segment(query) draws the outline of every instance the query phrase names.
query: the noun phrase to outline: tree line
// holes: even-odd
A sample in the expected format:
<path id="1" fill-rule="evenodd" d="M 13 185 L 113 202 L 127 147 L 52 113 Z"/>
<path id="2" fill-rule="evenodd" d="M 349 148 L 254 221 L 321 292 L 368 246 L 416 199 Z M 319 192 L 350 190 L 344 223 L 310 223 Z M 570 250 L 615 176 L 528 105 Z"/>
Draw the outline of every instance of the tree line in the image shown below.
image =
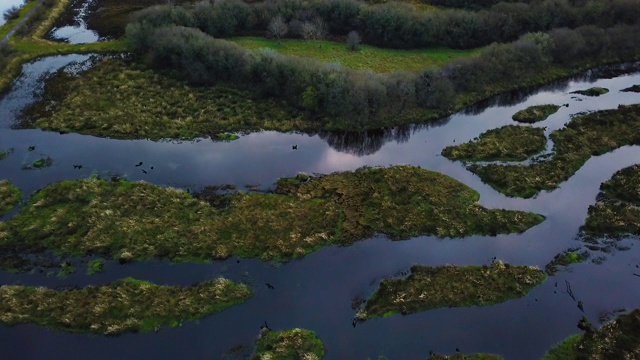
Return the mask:
<path id="1" fill-rule="evenodd" d="M 605 28 L 620 24 L 634 25 L 640 21 L 640 2 L 635 0 L 541 0 L 528 2 L 517 2 L 503 1 L 479 11 L 452 9 L 429 12 L 416 11 L 412 6 L 404 3 L 388 3 L 371 5 L 355 0 L 327 0 L 323 1 L 279 0 L 247 4 L 239 0 L 202 1 L 190 7 L 158 7 L 147 10 L 141 16 L 158 25 L 175 25 L 197 28 L 212 36 L 220 38 L 235 36 L 272 34 L 276 37 L 305 38 L 344 37 L 351 31 L 357 31 L 364 43 L 382 47 L 403 48 L 446 47 L 460 49 L 465 49 L 488 45 L 494 42 L 510 42 L 529 32 L 540 32 L 562 27 L 574 29 L 581 26 L 592 25 Z"/>
<path id="2" fill-rule="evenodd" d="M 635 59 L 640 52 L 640 42 L 636 41 L 640 25 L 618 25 L 605 29 L 590 25 L 574 29 L 562 28 L 546 32 L 527 33 L 515 42 L 503 44 L 492 44 L 475 57 L 458 59 L 438 69 L 428 69 L 416 72 L 398 72 L 379 74 L 368 71 L 357 71 L 345 68 L 336 63 L 323 63 L 310 59 L 284 56 L 268 49 L 250 51 L 228 41 L 210 36 L 196 27 L 170 25 L 172 19 L 179 24 L 185 23 L 179 18 L 188 15 L 188 10 L 165 8 L 153 10 L 154 15 L 162 14 L 168 18 L 162 19 L 147 12 L 127 26 L 127 35 L 136 51 L 152 62 L 155 66 L 176 69 L 193 84 L 208 85 L 220 82 L 237 84 L 259 91 L 262 96 L 283 99 L 292 105 L 323 117 L 344 119 L 351 127 L 364 128 L 376 121 L 401 116 L 415 110 L 434 109 L 446 112 L 453 107 L 456 96 L 465 93 L 484 93 L 494 83 L 519 83 L 523 77 L 539 75 L 551 66 L 604 57 L 611 60 Z"/>

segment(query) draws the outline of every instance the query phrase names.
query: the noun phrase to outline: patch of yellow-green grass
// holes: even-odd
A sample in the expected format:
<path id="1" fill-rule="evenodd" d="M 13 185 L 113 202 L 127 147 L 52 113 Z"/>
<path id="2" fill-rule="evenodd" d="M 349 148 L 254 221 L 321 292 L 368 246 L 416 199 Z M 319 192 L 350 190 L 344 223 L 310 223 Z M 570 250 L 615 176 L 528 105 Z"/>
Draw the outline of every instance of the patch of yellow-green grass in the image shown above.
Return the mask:
<path id="1" fill-rule="evenodd" d="M 456 353 L 452 355 L 443 355 L 431 353 L 429 359 L 430 360 L 503 360 L 505 359 L 501 356 L 493 354 L 480 353 L 472 354 L 466 354 Z"/>
<path id="2" fill-rule="evenodd" d="M 239 45 L 252 50 L 263 48 L 268 48 L 284 55 L 313 58 L 323 62 L 339 62 L 345 67 L 357 70 L 370 70 L 375 72 L 412 71 L 438 67 L 457 58 L 475 56 L 481 51 L 477 49 L 470 50 L 436 49 L 402 50 L 378 48 L 366 45 L 360 45 L 358 51 L 349 51 L 346 43 L 316 40 L 301 40 L 295 39 L 277 40 L 255 37 L 243 37 L 230 39 Z"/>
<path id="3" fill-rule="evenodd" d="M 640 104 L 627 106 L 621 105 L 616 109 L 599 111 L 577 115 L 569 122 L 565 128 L 552 132 L 550 136 L 554 143 L 554 152 L 551 158 L 542 160 L 526 165 L 508 165 L 494 164 L 469 166 L 469 170 L 475 173 L 486 183 L 498 191 L 510 196 L 529 198 L 535 195 L 542 190 L 551 190 L 557 188 L 560 183 L 569 179 L 590 157 L 599 155 L 609 152 L 626 145 L 640 145 Z"/>
<path id="4" fill-rule="evenodd" d="M 0 216 L 8 212 L 12 209 L 19 203 L 20 199 L 20 191 L 15 187 L 7 180 L 0 180 Z"/>
<path id="5" fill-rule="evenodd" d="M 364 308 L 357 313 L 356 318 L 362 320 L 371 318 L 387 316 L 394 313 L 409 314 L 444 307 L 486 306 L 525 296 L 532 288 L 542 283 L 546 278 L 546 274 L 538 268 L 526 266 L 512 266 L 497 260 L 490 266 L 469 266 L 465 267 L 453 266 L 428 267 L 420 266 L 412 266 L 410 275 L 405 279 L 386 279 L 381 282 L 379 288 L 366 302 Z"/>
<path id="6" fill-rule="evenodd" d="M 5 285 L 0 287 L 0 323 L 5 325 L 36 324 L 67 332 L 79 332 L 106 335 L 116 335 L 127 332 L 147 332 L 156 331 L 165 325 L 176 326 L 185 321 L 197 319 L 218 312 L 247 300 L 251 295 L 251 291 L 245 284 L 236 284 L 226 279 L 221 278 L 187 287 L 173 286 L 162 286 L 143 281 L 127 278 L 107 285 L 93 286 L 77 289 L 56 290 L 39 287 Z"/>
<path id="7" fill-rule="evenodd" d="M 23 5 L 20 10 L 20 14 L 18 18 L 11 20 L 0 26 L 0 39 L 3 39 L 27 13 L 37 4 L 38 0 L 31 0 Z"/>
<path id="8" fill-rule="evenodd" d="M 35 104 L 26 112 L 35 126 L 46 130 L 73 132 L 115 138 L 147 138 L 156 140 L 166 138 L 191 139 L 199 136 L 216 135 L 235 131 L 266 129 L 284 131 L 313 127 L 315 123 L 304 118 L 304 114 L 291 108 L 281 101 L 260 99 L 249 91 L 222 85 L 211 87 L 193 87 L 164 73 L 158 73 L 136 63 L 113 59 L 104 59 L 89 70 L 74 76 L 61 71 L 47 81 L 43 101 Z"/>
<path id="9" fill-rule="evenodd" d="M 543 216 L 526 212 L 484 208 L 477 203 L 480 194 L 448 176 L 411 166 L 396 166 L 391 168 L 362 169 L 352 172 L 337 173 L 301 181 L 300 177 L 279 180 L 277 193 L 264 194 L 240 192 L 216 195 L 215 189 L 199 200 L 183 191 L 142 183 L 90 179 L 55 183 L 34 194 L 22 211 L 4 224 L 5 231 L 0 232 L 0 248 L 19 254 L 32 254 L 50 250 L 62 256 L 80 256 L 99 255 L 125 262 L 163 257 L 175 261 L 203 261 L 225 258 L 232 255 L 267 260 L 282 260 L 301 257 L 326 245 L 334 243 L 345 245 L 382 233 L 396 240 L 421 235 L 436 235 L 440 237 L 463 237 L 475 234 L 490 235 L 521 232 L 545 220 Z"/>
<path id="10" fill-rule="evenodd" d="M 65 12 L 71 1 L 72 0 L 57 0 L 55 5 L 50 9 L 46 17 L 38 26 L 35 30 L 31 35 L 32 39 L 39 39 L 43 38 L 46 33 L 50 30 L 57 19 Z"/>
<path id="11" fill-rule="evenodd" d="M 577 350 L 577 346 L 583 338 L 583 334 L 576 334 L 571 336 L 570 336 L 561 342 L 557 344 L 545 354 L 543 360 L 577 360 Z"/>
<path id="12" fill-rule="evenodd" d="M 312 331 L 298 328 L 287 330 L 277 331 L 273 331 L 263 328 L 256 342 L 256 347 L 254 355 L 252 357 L 253 360 L 265 360 L 269 359 L 288 360 L 298 360 L 302 359 L 309 360 L 318 360 L 324 358 L 325 349 L 324 345 L 320 338 Z"/>
<path id="13" fill-rule="evenodd" d="M 567 267 L 572 264 L 578 263 L 586 261 L 589 257 L 589 254 L 586 250 L 578 254 L 577 249 L 571 249 L 558 254 L 545 266 L 545 270 L 548 275 L 553 275 L 557 272 L 562 268 Z"/>
<path id="14" fill-rule="evenodd" d="M 512 117 L 513 120 L 520 122 L 529 123 L 533 123 L 543 121 L 551 115 L 558 111 L 560 107 L 559 105 L 549 104 L 539 105 L 529 107 L 526 109 L 516 112 Z"/>
<path id="15" fill-rule="evenodd" d="M 508 125 L 503 127 L 486 131 L 477 138 L 467 143 L 456 146 L 449 146 L 442 150 L 442 155 L 452 160 L 473 161 L 522 161 L 544 150 L 547 142 L 543 129 L 523 126 Z"/>

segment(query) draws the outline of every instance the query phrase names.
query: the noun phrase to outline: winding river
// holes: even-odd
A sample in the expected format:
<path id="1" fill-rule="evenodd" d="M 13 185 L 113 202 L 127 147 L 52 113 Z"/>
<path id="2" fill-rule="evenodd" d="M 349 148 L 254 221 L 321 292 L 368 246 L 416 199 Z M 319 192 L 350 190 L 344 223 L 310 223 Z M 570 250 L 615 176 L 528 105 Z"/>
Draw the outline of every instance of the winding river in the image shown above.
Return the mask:
<path id="1" fill-rule="evenodd" d="M 271 188 L 278 177 L 293 176 L 299 172 L 322 173 L 396 164 L 411 164 L 444 173 L 479 191 L 484 206 L 533 211 L 545 215 L 548 220 L 522 234 L 452 239 L 421 237 L 395 242 L 379 236 L 348 247 L 331 246 L 289 263 L 276 264 L 233 258 L 208 264 L 171 264 L 160 260 L 127 265 L 105 263 L 105 272 L 87 277 L 82 269 L 65 278 L 35 274 L 0 273 L 0 283 L 53 286 L 100 284 L 129 276 L 164 284 L 187 284 L 222 276 L 254 285 L 255 296 L 243 304 L 195 322 L 149 334 L 130 334 L 114 337 L 62 333 L 33 325 L 0 328 L 0 347 L 5 358 L 62 359 L 85 357 L 100 359 L 127 358 L 246 358 L 264 320 L 275 330 L 298 327 L 316 331 L 327 347 L 326 359 L 375 359 L 382 355 L 392 359 L 427 358 L 429 351 L 452 354 L 457 347 L 464 353 L 479 352 L 499 353 L 507 359 L 539 359 L 549 347 L 578 330 L 576 324 L 583 314 L 565 291 L 565 280 L 570 282 L 577 299 L 584 301 L 585 315 L 595 324 L 601 312 L 640 306 L 640 282 L 632 273 L 640 260 L 640 252 L 632 239 L 625 242 L 631 250 L 602 254 L 608 259 L 599 265 L 587 261 L 549 278 L 526 297 L 487 307 L 439 309 L 410 315 L 371 320 L 352 328 L 351 298 L 369 296 L 383 277 L 391 276 L 414 265 L 487 265 L 494 256 L 508 263 L 543 267 L 558 253 L 579 243 L 574 239 L 601 184 L 617 170 L 640 162 L 640 147 L 626 147 L 592 159 L 558 189 L 527 200 L 508 198 L 490 188 L 459 164 L 438 155 L 445 146 L 467 142 L 486 130 L 513 123 L 510 115 L 529 106 L 543 103 L 570 104 L 536 126 L 547 126 L 546 134 L 562 127 L 576 113 L 617 107 L 621 104 L 640 103 L 640 94 L 619 92 L 623 88 L 640 83 L 640 73 L 601 79 L 588 76 L 558 83 L 528 94 L 493 99 L 486 108 L 476 107 L 431 125 L 401 127 L 358 134 L 342 133 L 307 134 L 267 132 L 251 133 L 231 142 L 216 142 L 206 139 L 190 142 L 163 142 L 119 140 L 18 128 L 21 110 L 42 92 L 43 78 L 59 68 L 84 62 L 91 56 L 69 55 L 41 59 L 26 65 L 8 93 L 0 99 L 0 149 L 14 149 L 0 164 L 0 173 L 23 191 L 24 200 L 34 191 L 56 181 L 87 178 L 94 172 L 102 176 L 116 175 L 161 185 L 193 190 L 214 184 L 257 185 L 263 190 Z M 569 92 L 594 86 L 609 88 L 610 92 L 597 98 L 577 97 Z M 40 170 L 20 170 L 23 166 L 42 156 L 51 156 L 54 166 Z M 141 161 L 155 167 L 145 175 L 133 165 Z M 1 218 L 6 221 L 20 209 Z M 265 282 L 273 284 L 274 290 L 267 289 Z M 82 169 L 74 169 L 73 164 L 83 164 Z"/>

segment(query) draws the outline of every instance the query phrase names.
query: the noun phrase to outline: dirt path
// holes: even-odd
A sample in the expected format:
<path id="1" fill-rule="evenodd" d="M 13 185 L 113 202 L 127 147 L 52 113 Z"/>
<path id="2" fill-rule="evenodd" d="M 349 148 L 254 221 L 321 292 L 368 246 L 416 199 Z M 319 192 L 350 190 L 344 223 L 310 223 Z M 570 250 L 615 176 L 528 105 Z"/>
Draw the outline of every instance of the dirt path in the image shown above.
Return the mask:
<path id="1" fill-rule="evenodd" d="M 0 39 L 0 49 L 1 49 L 8 43 L 10 39 L 21 26 L 31 17 L 35 10 L 41 6 L 43 2 L 43 0 L 38 0 L 37 4 L 32 8 L 29 11 L 9 32 L 1 41 Z"/>

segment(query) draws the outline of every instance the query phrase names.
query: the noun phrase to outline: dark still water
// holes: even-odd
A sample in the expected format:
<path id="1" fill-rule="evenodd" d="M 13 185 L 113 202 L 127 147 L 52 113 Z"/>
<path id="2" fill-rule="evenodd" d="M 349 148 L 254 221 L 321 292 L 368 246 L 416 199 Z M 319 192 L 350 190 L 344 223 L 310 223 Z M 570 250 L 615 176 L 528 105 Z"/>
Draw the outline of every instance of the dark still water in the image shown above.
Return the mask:
<path id="1" fill-rule="evenodd" d="M 604 254 L 608 259 L 600 265 L 587 262 L 555 275 L 525 297 L 492 306 L 432 310 L 418 314 L 377 319 L 352 327 L 351 298 L 368 296 L 383 277 L 391 276 L 415 264 L 434 265 L 454 264 L 465 265 L 489 264 L 493 255 L 506 262 L 543 267 L 556 254 L 579 243 L 574 239 L 601 184 L 619 169 L 640 162 L 640 147 L 626 147 L 590 160 L 572 178 L 556 190 L 528 200 L 507 198 L 491 189 L 463 167 L 438 155 L 445 146 L 466 142 L 486 130 L 513 123 L 511 116 L 517 111 L 540 103 L 570 104 L 537 126 L 547 126 L 547 134 L 568 122 L 572 114 L 640 102 L 640 94 L 619 92 L 623 88 L 640 83 L 640 74 L 624 75 L 608 79 L 567 81 L 527 95 L 502 97 L 486 109 L 476 108 L 428 126 L 413 126 L 356 134 L 325 133 L 316 135 L 268 132 L 252 133 L 232 142 L 214 142 L 207 139 L 191 142 L 164 142 L 112 140 L 80 135 L 13 129 L 21 110 L 41 91 L 43 77 L 68 63 L 84 61 L 90 57 L 75 55 L 42 59 L 26 66 L 10 92 L 0 100 L 0 149 L 14 149 L 0 164 L 0 178 L 9 179 L 23 191 L 25 199 L 34 191 L 59 180 L 88 178 L 93 172 L 102 176 L 119 175 L 128 179 L 193 190 L 214 184 L 256 185 L 269 190 L 278 177 L 293 176 L 299 172 L 322 173 L 355 169 L 364 166 L 386 166 L 394 164 L 412 164 L 452 176 L 480 192 L 483 206 L 534 211 L 545 215 L 548 220 L 520 235 L 450 239 L 420 237 L 395 243 L 379 236 L 348 247 L 327 247 L 300 260 L 278 265 L 252 260 L 214 262 L 210 264 L 173 264 L 157 261 L 123 266 L 107 262 L 104 273 L 88 277 L 80 267 L 77 273 L 63 279 L 36 274 L 0 274 L 0 283 L 55 286 L 99 284 L 130 276 L 165 284 L 188 284 L 221 276 L 254 285 L 255 295 L 247 303 L 177 328 L 163 328 L 157 333 L 108 337 L 62 333 L 31 325 L 0 327 L 0 346 L 6 359 L 120 358 L 196 358 L 221 359 L 247 355 L 265 319 L 273 330 L 300 327 L 316 331 L 328 347 L 326 359 L 377 359 L 381 354 L 391 359 L 427 359 L 430 350 L 452 354 L 457 347 L 464 352 L 489 352 L 503 355 L 507 359 L 539 359 L 551 345 L 578 331 L 576 324 L 583 314 L 565 291 L 565 280 L 570 282 L 577 299 L 584 301 L 585 315 L 596 324 L 601 312 L 640 307 L 640 285 L 633 272 L 640 259 L 640 252 L 632 239 L 625 242 L 631 250 Z M 594 86 L 607 87 L 611 92 L 595 99 L 568 93 Z M 40 170 L 21 170 L 22 166 L 44 156 L 52 157 L 54 166 Z M 155 169 L 144 174 L 134 165 L 141 161 Z M 239 356 L 228 351 L 242 345 Z M 270 291 L 263 283 L 271 282 L 276 289 Z M 73 169 L 73 164 L 83 164 L 83 169 Z"/>

